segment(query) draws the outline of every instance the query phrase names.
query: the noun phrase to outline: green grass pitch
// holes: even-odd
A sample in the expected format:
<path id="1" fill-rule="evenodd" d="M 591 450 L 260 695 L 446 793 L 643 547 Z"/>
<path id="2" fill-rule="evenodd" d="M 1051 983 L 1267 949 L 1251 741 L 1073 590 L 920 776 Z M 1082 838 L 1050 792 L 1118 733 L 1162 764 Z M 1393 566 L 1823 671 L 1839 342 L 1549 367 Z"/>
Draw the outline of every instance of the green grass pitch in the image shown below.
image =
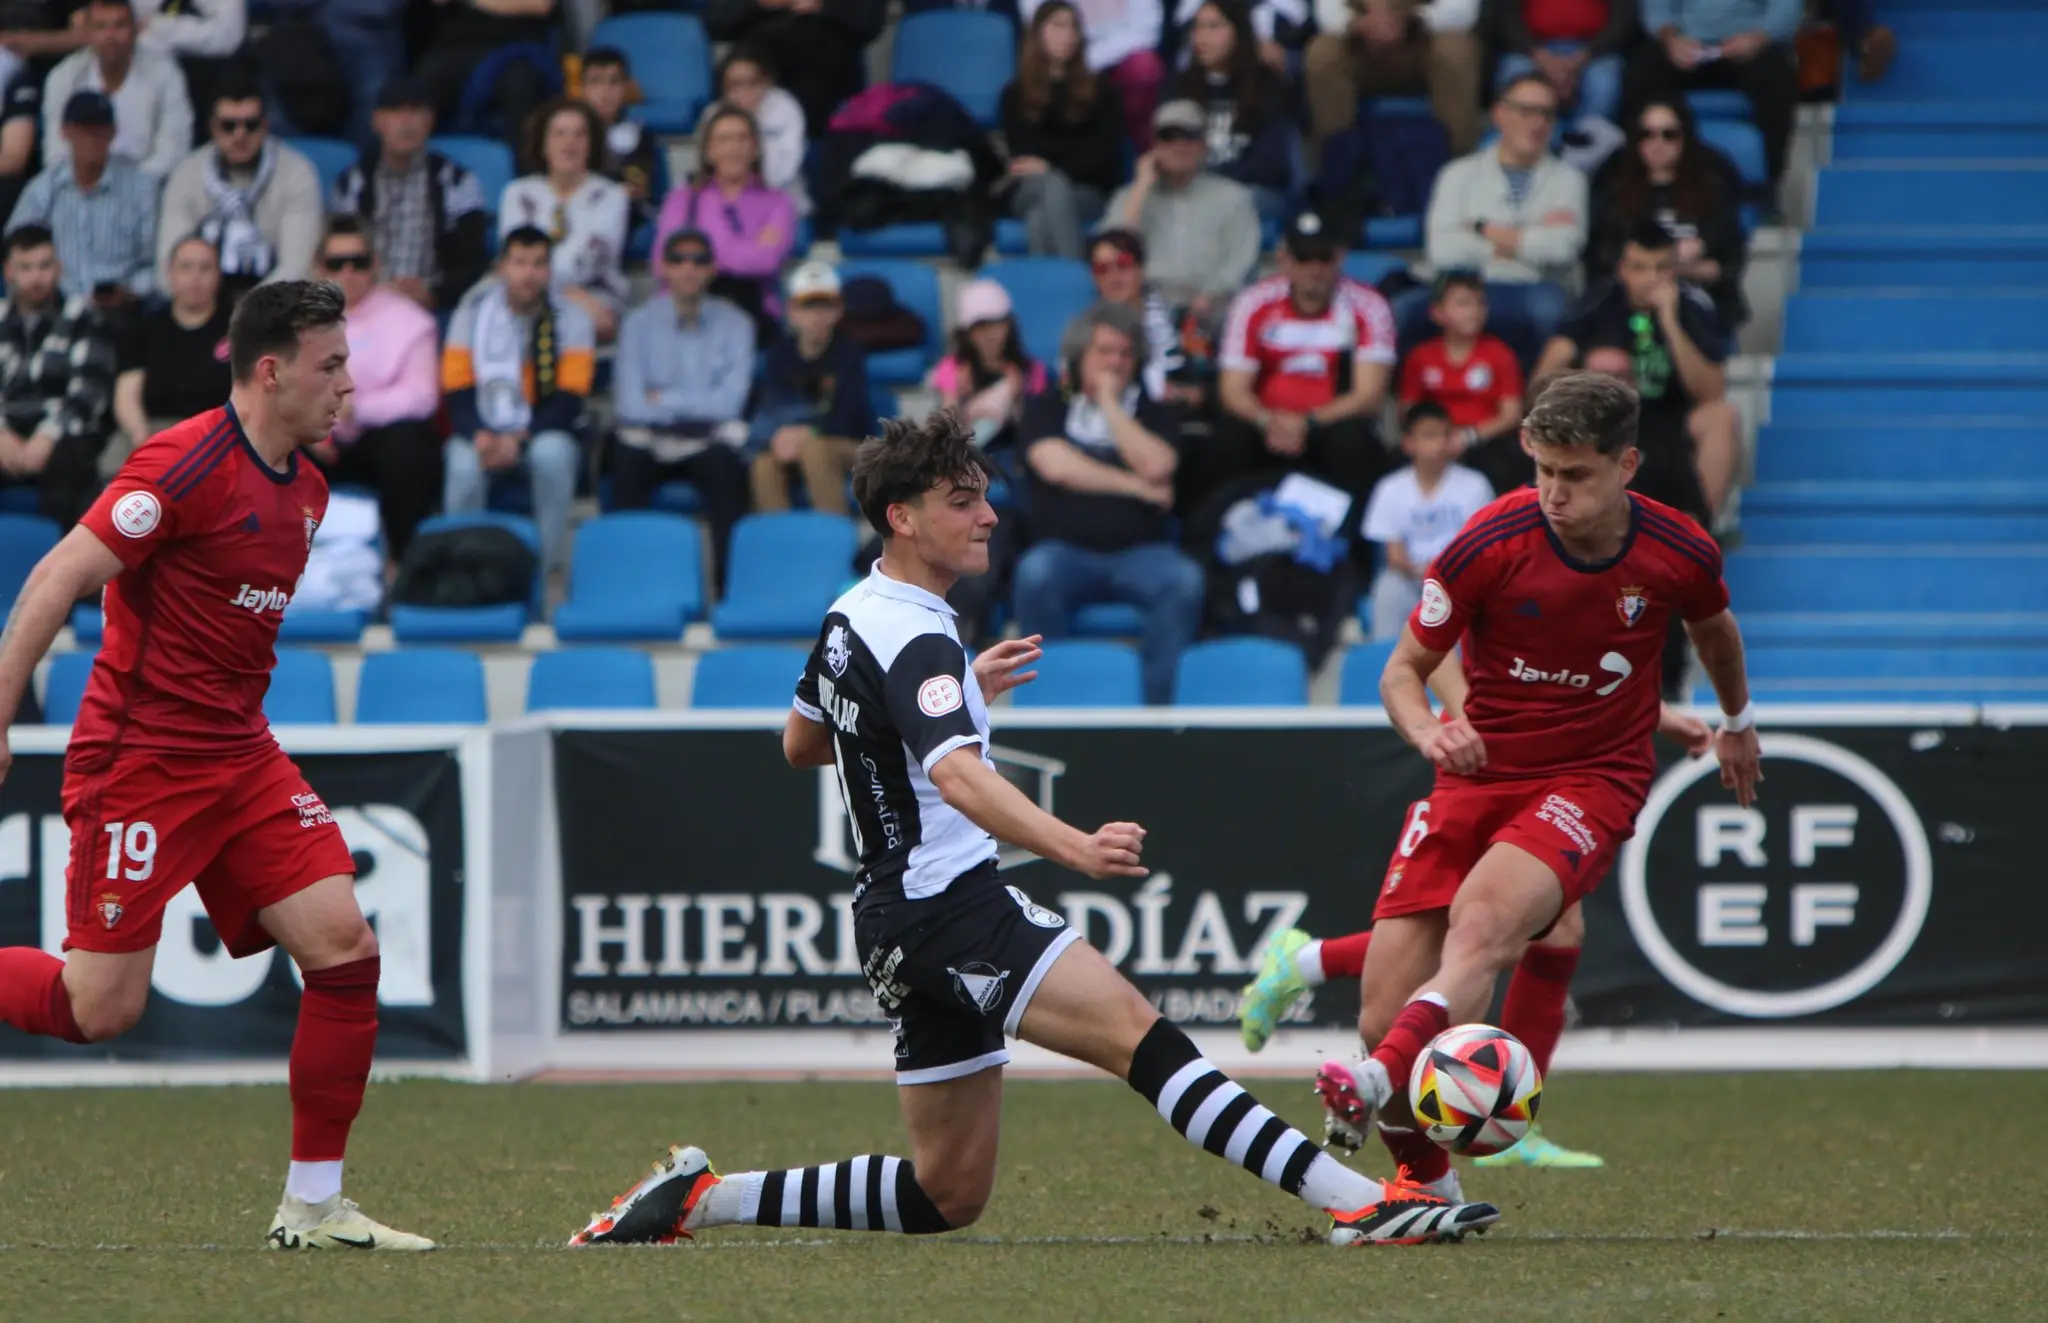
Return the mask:
<path id="1" fill-rule="evenodd" d="M 2043 1126 L 2048 1073 L 1904 1073 L 1560 1077 L 1544 1113 L 1559 1141 L 1600 1149 L 1611 1165 L 1603 1172 L 1467 1172 L 1468 1192 L 1504 1208 L 1502 1226 L 1465 1246 L 1334 1251 L 1305 1207 L 1181 1141 L 1123 1086 L 1107 1082 L 1011 1082 L 997 1194 L 983 1223 L 957 1236 L 921 1239 L 808 1231 L 721 1231 L 684 1247 L 565 1251 L 559 1244 L 673 1140 L 702 1144 L 722 1169 L 793 1165 L 904 1148 L 892 1087 L 882 1083 L 471 1086 L 408 1081 L 374 1086 L 352 1145 L 348 1190 L 376 1217 L 438 1237 L 448 1249 L 422 1258 L 276 1255 L 258 1249 L 279 1192 L 289 1114 L 283 1088 L 0 1091 L 0 1319 L 488 1320 L 541 1319 L 954 1320 L 1374 1320 L 2011 1319 L 2048 1317 Z M 1318 1118 L 1305 1080 L 1259 1080 L 1253 1090 L 1306 1129 Z"/>

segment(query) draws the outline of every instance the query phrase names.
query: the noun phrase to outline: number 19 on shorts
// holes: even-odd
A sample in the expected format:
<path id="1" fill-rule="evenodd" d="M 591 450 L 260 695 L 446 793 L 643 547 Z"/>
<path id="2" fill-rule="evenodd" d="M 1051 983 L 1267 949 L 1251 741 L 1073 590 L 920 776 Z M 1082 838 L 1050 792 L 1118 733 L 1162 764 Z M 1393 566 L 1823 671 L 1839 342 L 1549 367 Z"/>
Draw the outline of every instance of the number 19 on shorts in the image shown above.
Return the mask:
<path id="1" fill-rule="evenodd" d="M 115 822 L 106 824 L 103 830 L 109 837 L 106 873 L 107 880 L 146 881 L 152 876 L 158 843 L 156 828 L 148 822 L 139 821 L 130 823 Z"/>

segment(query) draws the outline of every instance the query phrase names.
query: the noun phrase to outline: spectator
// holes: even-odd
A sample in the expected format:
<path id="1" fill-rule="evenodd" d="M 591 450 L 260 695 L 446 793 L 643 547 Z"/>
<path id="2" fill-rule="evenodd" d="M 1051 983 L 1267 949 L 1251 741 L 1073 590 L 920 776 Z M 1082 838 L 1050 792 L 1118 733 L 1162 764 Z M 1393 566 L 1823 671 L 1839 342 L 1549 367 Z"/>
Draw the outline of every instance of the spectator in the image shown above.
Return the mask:
<path id="1" fill-rule="evenodd" d="M 803 170 L 808 146 L 803 109 L 791 92 L 778 85 L 776 70 L 766 54 L 751 46 L 742 46 L 729 53 L 719 69 L 717 83 L 721 102 L 751 114 L 761 142 L 761 175 L 766 186 L 789 194 L 796 203 L 800 215 L 811 211 Z"/>
<path id="2" fill-rule="evenodd" d="M 1520 443 L 1519 428 L 1524 412 L 1524 379 L 1518 358 L 1505 342 L 1485 331 L 1488 310 L 1485 287 L 1475 274 L 1453 272 L 1439 279 L 1430 317 L 1443 333 L 1415 348 L 1403 364 L 1400 398 L 1404 410 L 1426 402 L 1442 409 L 1450 421 L 1457 454 L 1468 458 L 1502 493 L 1527 484 L 1534 470 Z"/>
<path id="3" fill-rule="evenodd" d="M 1312 33 L 1311 7 L 1307 0 L 1251 0 L 1248 9 L 1260 60 L 1275 73 L 1292 83 L 1299 75 L 1303 48 Z M 1210 0 L 1179 0 L 1171 20 L 1183 68 L 1189 61 L 1189 40 L 1198 12 Z"/>
<path id="4" fill-rule="evenodd" d="M 1171 305 L 1188 307 L 1205 320 L 1241 287 L 1260 256 L 1260 225 L 1252 194 L 1243 185 L 1205 171 L 1207 114 L 1193 101 L 1175 100 L 1161 106 L 1154 120 L 1157 145 L 1138 160 L 1134 181 L 1112 198 L 1108 212 L 1112 224 L 1139 231 L 1150 254 L 1145 274 Z"/>
<path id="5" fill-rule="evenodd" d="M 1359 499 L 1368 494 L 1387 466 L 1387 455 L 1374 421 L 1385 400 L 1396 351 L 1393 318 L 1385 299 L 1375 290 L 1340 275 L 1343 250 L 1332 230 L 1312 211 L 1295 218 L 1283 240 L 1278 276 L 1251 286 L 1233 302 L 1219 357 L 1221 416 L 1202 466 L 1207 481 L 1194 485 L 1203 494 L 1228 480 L 1253 471 L 1303 469 Z"/>
<path id="6" fill-rule="evenodd" d="M 1599 350 L 1627 352 L 1632 361 L 1631 375 L 1642 401 L 1641 447 L 1644 458 L 1636 488 L 1709 524 L 1732 491 L 1740 456 L 1740 419 L 1726 397 L 1727 338 L 1705 293 L 1679 278 L 1676 244 L 1665 228 L 1648 220 L 1628 236 L 1615 278 L 1594 289 L 1546 349 L 1536 374 L 1539 379 Z"/>
<path id="7" fill-rule="evenodd" d="M 686 228 L 709 234 L 718 262 L 719 275 L 711 290 L 755 316 L 757 326 L 771 329 L 778 309 L 775 291 L 777 276 L 794 245 L 796 216 L 792 198 L 766 185 L 760 176 L 761 154 L 758 132 L 751 114 L 722 104 L 707 111 L 697 131 L 701 168 L 696 179 L 677 186 L 665 200 L 657 227 L 657 247 L 665 249 L 666 234 Z"/>
<path id="8" fill-rule="evenodd" d="M 265 42 L 321 39 L 329 47 L 331 61 L 303 91 L 331 122 L 342 109 L 334 103 L 337 92 L 346 96 L 346 128 L 330 127 L 328 132 L 345 133 L 349 140 L 366 147 L 372 139 L 371 115 L 382 90 L 406 73 L 406 0 L 265 0 L 270 13 Z M 310 71 L 290 65 L 294 47 L 288 43 L 271 62 L 287 66 L 272 73 L 272 90 L 281 113 L 290 120 L 282 105 L 282 86 Z M 296 10 L 304 24 L 285 29 L 279 19 L 291 17 Z M 202 89 L 190 64 L 186 72 L 196 94 Z M 198 107 L 212 104 L 211 91 L 194 101 Z M 463 292 L 459 286 L 450 291 L 451 301 Z M 228 71 L 239 62 L 226 61 Z M 189 0 L 179 0 L 189 9 Z"/>
<path id="9" fill-rule="evenodd" d="M 707 293 L 714 274 L 714 256 L 707 236 L 685 228 L 666 237 L 661 253 L 668 298 L 654 297 L 626 317 L 615 359 L 613 392 L 618 425 L 611 455 L 612 499 L 615 509 L 646 509 L 661 484 L 678 481 L 691 483 L 700 494 L 712 537 L 716 580 L 722 584 L 733 527 L 746 509 L 748 480 L 742 453 L 750 434 L 744 415 L 754 375 L 756 341 L 753 319 L 729 301 Z"/>
<path id="10" fill-rule="evenodd" d="M 247 0 L 209 0 L 203 7 L 180 0 L 136 0 L 133 6 L 138 30 L 138 44 L 141 50 L 160 52 L 179 59 L 192 58 L 221 59 L 235 55 L 243 49 L 247 31 Z"/>
<path id="11" fill-rule="evenodd" d="M 1479 12 L 1479 0 L 1313 0 L 1318 32 L 1305 47 L 1304 74 L 1312 133 L 1318 146 L 1333 134 L 1355 125 L 1361 96 L 1427 96 L 1456 153 L 1470 152 L 1478 142 L 1481 46 L 1474 32 Z"/>
<path id="12" fill-rule="evenodd" d="M 753 422 L 754 457 L 750 472 L 754 505 L 761 510 L 790 509 L 789 481 L 792 467 L 801 473 L 813 509 L 834 514 L 849 513 L 846 482 L 859 441 L 874 431 L 874 414 L 864 353 L 851 336 L 839 333 L 843 307 L 840 276 L 828 263 L 812 261 L 799 266 L 790 278 L 789 330 L 769 347 L 761 376 L 760 405 Z"/>
<path id="13" fill-rule="evenodd" d="M 664 173 L 659 157 L 661 150 L 654 134 L 626 115 L 626 107 L 634 89 L 630 67 L 625 54 L 614 46 L 592 49 L 584 55 L 581 68 L 580 97 L 602 124 L 604 149 L 599 155 L 602 174 L 625 187 L 630 206 L 629 231 L 643 222 L 652 223 L 661 200 L 656 188 Z"/>
<path id="14" fill-rule="evenodd" d="M 1295 176 L 1296 154 L 1288 93 L 1282 78 L 1261 59 L 1249 11 L 1237 0 L 1206 0 L 1196 11 L 1189 38 L 1190 64 L 1177 81 L 1176 94 L 1206 107 L 1208 168 L 1251 189 L 1260 217 L 1275 220 L 1284 213 Z"/>
<path id="15" fill-rule="evenodd" d="M 1156 126 L 1152 119 L 1166 78 L 1166 67 L 1158 52 L 1163 35 L 1164 13 L 1160 0 L 1073 0 L 1084 41 L 1086 66 L 1114 86 L 1122 113 L 1125 136 L 1140 152 L 1149 149 Z M 1035 22 L 1037 8 L 1048 0 L 1019 0 L 1019 14 L 1026 23 Z"/>
<path id="16" fill-rule="evenodd" d="M 1616 154 L 1596 177 L 1593 187 L 1595 226 L 1585 259 L 1588 276 L 1598 280 L 1614 269 L 1627 236 L 1648 219 L 1670 231 L 1677 244 L 1680 278 L 1707 291 L 1723 326 L 1732 330 L 1748 319 L 1741 283 L 1745 246 L 1739 211 L 1740 180 L 1727 158 L 1699 139 L 1689 104 L 1681 97 L 1652 99 L 1637 111 L 1632 151 Z"/>
<path id="17" fill-rule="evenodd" d="M 98 488 L 98 460 L 108 438 L 116 351 L 91 303 L 82 298 L 63 299 L 59 291 L 60 265 L 49 229 L 26 225 L 9 233 L 4 242 L 6 298 L 0 301 L 0 488 L 31 486 L 37 490 L 37 512 L 67 530 L 89 506 Z"/>
<path id="18" fill-rule="evenodd" d="M 221 278 L 216 254 L 208 242 L 193 235 L 173 246 L 170 265 L 168 305 L 150 308 L 135 319 L 121 341 L 112 404 L 113 415 L 130 450 L 168 427 L 224 404 L 232 386 L 227 337 L 230 308 L 221 297 Z"/>
<path id="19" fill-rule="evenodd" d="M 833 110 L 865 83 L 865 48 L 882 32 L 887 7 L 883 0 L 711 0 L 703 12 L 707 34 L 716 42 L 742 42 L 764 53 L 802 107 L 810 136 L 820 137 Z"/>
<path id="20" fill-rule="evenodd" d="M 630 203 L 626 188 L 598 171 L 604 159 L 604 128 L 595 111 L 581 101 L 561 97 L 546 104 L 529 120 L 524 150 L 529 173 L 507 185 L 499 207 L 500 239 L 515 229 L 530 227 L 546 231 L 551 241 L 556 292 L 579 306 L 592 323 L 601 344 L 614 340 L 628 291 L 621 263 L 630 223 Z"/>
<path id="21" fill-rule="evenodd" d="M 415 63 L 413 72 L 435 96 L 435 109 L 441 120 L 467 130 L 473 127 L 464 111 L 483 66 L 490 65 L 488 101 L 503 136 L 517 148 L 540 104 L 559 88 L 558 73 L 552 65 L 554 0 L 434 0 L 438 16 L 431 41 Z"/>
<path id="22" fill-rule="evenodd" d="M 436 425 L 443 397 L 436 365 L 438 332 L 434 317 L 413 298 L 380 283 L 380 263 L 368 228 L 358 218 L 338 217 L 331 222 L 320 251 L 320 270 L 341 287 L 346 298 L 350 373 L 356 385 L 330 438 L 311 448 L 312 457 L 333 482 L 362 484 L 375 490 L 390 561 L 401 560 L 419 524 L 433 513 L 444 485 L 443 458 Z"/>
<path id="23" fill-rule="evenodd" d="M 1501 0 L 1496 9 L 1496 40 L 1503 52 L 1496 67 L 1496 84 L 1504 87 L 1515 79 L 1538 75 L 1548 81 L 1564 106 L 1575 106 L 1580 114 L 1612 122 L 1619 121 L 1624 73 L 1623 51 L 1634 42 L 1638 27 L 1637 0 Z"/>
<path id="24" fill-rule="evenodd" d="M 111 148 L 116 140 L 115 107 L 102 92 L 75 91 L 64 105 L 62 133 L 68 151 L 45 168 L 26 188 L 8 222 L 9 231 L 31 224 L 46 228 L 56 235 L 64 298 L 88 297 L 107 318 L 117 318 L 156 292 L 155 259 L 158 181 Z"/>
<path id="25" fill-rule="evenodd" d="M 157 232 L 160 279 L 176 242 L 195 233 L 207 238 L 220 254 L 224 283 L 233 294 L 268 279 L 304 279 L 310 270 L 324 219 L 323 185 L 310 162 L 298 150 L 269 138 L 263 100 L 252 85 L 239 81 L 223 86 L 210 114 L 211 143 L 189 154 L 166 183 Z"/>
<path id="26" fill-rule="evenodd" d="M 1792 42 L 1804 17 L 1804 0 L 1642 0 L 1643 25 L 1655 40 L 1642 44 L 1630 67 L 1628 105 L 1639 105 L 1658 94 L 1673 96 L 1696 88 L 1734 88 L 1747 95 L 1754 120 L 1763 137 L 1769 181 L 1774 189 L 1783 176 L 1799 93 Z"/>
<path id="27" fill-rule="evenodd" d="M 1046 369 L 1025 353 L 1008 292 L 993 280 L 979 279 L 964 284 L 958 293 L 951 351 L 936 364 L 927 378 L 927 386 L 937 395 L 941 407 L 955 410 L 983 448 L 992 450 L 1013 448 L 1017 440 L 1016 427 L 1026 400 L 1047 390 Z"/>
<path id="28" fill-rule="evenodd" d="M 89 45 L 62 60 L 50 73 L 44 87 L 45 100 L 52 106 L 66 107 L 75 91 L 103 92 L 113 105 L 115 132 L 112 149 L 158 177 L 168 176 L 190 152 L 193 140 L 193 113 L 183 73 L 173 57 L 155 48 L 138 49 L 135 14 L 128 0 L 89 0 L 86 8 Z M 46 166 L 62 160 L 69 150 L 59 123 L 49 122 L 44 127 L 43 158 Z"/>
<path id="29" fill-rule="evenodd" d="M 1136 373 L 1145 356 L 1143 325 L 1135 313 L 1119 305 L 1096 305 L 1068 334 L 1064 355 L 1070 364 L 1065 387 L 1040 393 L 1027 404 L 1020 427 L 1026 448 L 1033 543 L 1016 564 L 1014 602 L 1020 630 L 1052 639 L 1068 636 L 1076 609 L 1096 602 L 1123 602 L 1139 608 L 1144 618 L 1141 651 L 1145 699 L 1154 705 L 1172 701 L 1176 661 L 1199 627 L 1205 589 L 1203 570 L 1171 542 L 1167 525 L 1178 458 L 1178 431 L 1170 415 L 1141 389 Z"/>
<path id="30" fill-rule="evenodd" d="M 380 288 L 405 295 L 432 313 L 451 308 L 488 270 L 489 217 L 482 189 L 472 172 L 429 147 L 434 125 L 432 99 L 424 85 L 413 79 L 398 79 L 381 89 L 371 123 L 377 140 L 339 180 L 333 209 L 336 215 L 362 218 L 378 261 Z"/>
<path id="31" fill-rule="evenodd" d="M 1157 401 L 1189 405 L 1201 399 L 1201 388 L 1173 380 L 1186 366 L 1173 313 L 1159 292 L 1146 284 L 1144 239 L 1137 231 L 1123 228 L 1101 229 L 1092 239 L 1090 253 L 1091 271 L 1099 301 L 1126 307 L 1140 316 L 1149 355 L 1139 374 L 1149 396 Z"/>
<path id="32" fill-rule="evenodd" d="M 1402 450 L 1411 463 L 1381 478 L 1372 490 L 1360 528 L 1363 538 L 1381 547 L 1383 562 L 1371 589 L 1372 639 L 1398 639 L 1420 599 L 1422 574 L 1471 517 L 1495 498 L 1493 488 L 1482 474 L 1452 461 L 1461 449 L 1445 407 L 1428 399 L 1408 407 L 1403 416 Z"/>
<path id="33" fill-rule="evenodd" d="M 24 64 L 5 77 L 4 88 L 0 88 L 0 207 L 10 214 L 28 180 L 40 171 L 39 131 L 42 106 L 42 84 L 32 68 Z"/>
<path id="34" fill-rule="evenodd" d="M 551 240 L 544 230 L 522 226 L 503 237 L 496 273 L 467 294 L 456 309 L 442 357 L 442 384 L 453 434 L 445 444 L 444 506 L 450 514 L 483 510 L 490 479 L 525 468 L 547 570 L 566 567 L 570 513 L 582 457 L 576 435 L 595 376 L 595 332 L 580 303 L 556 296 L 550 289 Z"/>
<path id="35" fill-rule="evenodd" d="M 1084 229 L 1100 217 L 1122 174 L 1124 154 L 1120 108 L 1114 87 L 1091 70 L 1080 56 L 1084 39 L 1077 9 L 1067 0 L 1049 0 L 1038 7 L 1020 46 L 1015 78 L 1001 94 L 999 118 L 1010 155 L 1009 173 L 1015 182 L 1010 207 L 1025 224 L 1031 253 L 1078 259 L 1082 255 Z"/>
<path id="36" fill-rule="evenodd" d="M 86 45 L 88 38 L 84 6 L 75 0 L 12 0 L 0 14 L 0 45 L 14 61 L 57 61 Z"/>

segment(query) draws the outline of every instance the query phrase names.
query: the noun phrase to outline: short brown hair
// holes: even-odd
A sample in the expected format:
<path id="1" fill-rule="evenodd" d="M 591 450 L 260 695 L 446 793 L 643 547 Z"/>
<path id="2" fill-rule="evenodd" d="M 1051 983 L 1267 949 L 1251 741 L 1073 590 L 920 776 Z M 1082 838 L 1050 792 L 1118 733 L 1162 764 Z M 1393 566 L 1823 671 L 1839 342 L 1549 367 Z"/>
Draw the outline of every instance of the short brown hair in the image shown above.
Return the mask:
<path id="1" fill-rule="evenodd" d="M 336 283 L 324 281 L 279 281 L 261 285 L 240 297 L 228 327 L 232 378 L 237 383 L 249 381 L 260 357 L 275 355 L 290 359 L 297 353 L 301 333 L 342 323 L 346 299 Z"/>
<path id="2" fill-rule="evenodd" d="M 522 144 L 529 173 L 544 175 L 549 171 L 544 149 L 548 127 L 555 115 L 565 112 L 578 115 L 584 120 L 588 138 L 586 169 L 593 174 L 603 173 L 609 158 L 606 127 L 593 108 L 579 98 L 557 97 L 544 103 L 528 117 Z"/>
<path id="3" fill-rule="evenodd" d="M 886 538 L 891 535 L 887 512 L 890 505 L 912 501 L 948 481 L 958 488 L 986 488 L 992 475 L 987 459 L 955 412 L 942 408 L 919 423 L 899 418 L 884 422 L 880 436 L 865 440 L 856 452 L 852 474 L 855 501 L 873 528 Z"/>
<path id="4" fill-rule="evenodd" d="M 1633 387 L 1605 373 L 1577 370 L 1554 374 L 1534 384 L 1531 406 L 1523 424 L 1523 433 L 1531 443 L 1565 446 L 1592 445 L 1602 455 L 1613 456 L 1636 444 L 1640 409 L 1639 396 Z"/>

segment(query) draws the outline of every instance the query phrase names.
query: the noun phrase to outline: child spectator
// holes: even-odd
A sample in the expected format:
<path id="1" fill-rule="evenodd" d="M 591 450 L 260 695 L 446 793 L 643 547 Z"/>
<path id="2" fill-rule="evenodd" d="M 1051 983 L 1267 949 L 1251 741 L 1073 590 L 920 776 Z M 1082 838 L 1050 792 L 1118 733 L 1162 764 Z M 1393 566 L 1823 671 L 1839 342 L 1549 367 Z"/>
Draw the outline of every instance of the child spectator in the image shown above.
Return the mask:
<path id="1" fill-rule="evenodd" d="M 604 153 L 599 169 L 609 178 L 623 185 L 629 198 L 634 225 L 653 220 L 660 198 L 657 190 L 663 176 L 659 158 L 660 148 L 653 134 L 624 114 L 634 89 L 629 61 L 622 51 L 608 46 L 592 49 L 582 58 L 580 91 L 583 102 L 595 112 L 603 128 Z"/>
<path id="2" fill-rule="evenodd" d="M 710 236 L 720 273 L 709 291 L 736 304 L 753 316 L 764 338 L 774 335 L 778 304 L 773 290 L 779 270 L 794 246 L 796 214 L 791 196 L 767 185 L 763 179 L 760 138 L 753 116 L 739 107 L 721 104 L 706 111 L 698 131 L 700 170 L 695 179 L 675 187 L 664 202 L 657 225 L 655 249 L 664 252 L 666 235 L 680 229 L 698 230 Z"/>
<path id="3" fill-rule="evenodd" d="M 1085 40 L 1078 12 L 1067 0 L 1050 0 L 1039 7 L 1020 46 L 1014 81 L 1002 92 L 999 116 L 1011 158 L 1008 171 L 1015 182 L 1011 209 L 1025 224 L 1032 254 L 1077 258 L 1082 255 L 1083 229 L 1100 218 L 1122 175 L 1124 156 L 1120 104 L 1113 84 L 1091 71 L 1081 55 Z"/>
<path id="4" fill-rule="evenodd" d="M 799 215 L 809 214 L 810 204 L 803 172 L 807 149 L 806 125 L 802 106 L 791 92 L 778 85 L 776 69 L 764 51 L 744 44 L 731 51 L 719 69 L 717 84 L 721 102 L 752 114 L 760 141 L 762 181 L 769 187 L 789 194 L 796 204 Z"/>
<path id="5" fill-rule="evenodd" d="M 765 511 L 790 509 L 790 469 L 800 470 L 813 508 L 827 513 L 848 514 L 846 482 L 858 443 L 875 429 L 864 353 L 850 336 L 839 334 L 844 308 L 839 274 L 829 263 L 813 260 L 798 267 L 789 280 L 789 331 L 768 350 L 761 378 L 759 407 L 753 421 L 753 444 L 758 450 L 750 472 L 755 508 Z"/>
<path id="6" fill-rule="evenodd" d="M 1474 514 L 1494 499 L 1492 488 L 1482 474 L 1453 462 L 1458 447 L 1448 413 L 1441 404 L 1426 400 L 1405 410 L 1401 446 L 1411 463 L 1381 479 L 1373 488 L 1360 531 L 1366 540 L 1381 545 L 1385 560 L 1372 588 L 1372 633 L 1375 641 L 1397 638 L 1421 597 L 1422 574 Z"/>
<path id="7" fill-rule="evenodd" d="M 1002 448 L 1013 444 L 1024 401 L 1047 388 L 1047 371 L 1024 351 L 1009 295 L 1002 286 L 990 280 L 973 280 L 962 287 L 958 295 L 951 352 L 934 366 L 926 384 L 938 395 L 942 407 L 956 410 L 983 448 Z"/>
<path id="8" fill-rule="evenodd" d="M 1294 173 L 1294 150 L 1288 94 L 1283 79 L 1262 60 L 1250 12 L 1237 0 L 1207 0 L 1197 9 L 1189 34 L 1190 63 L 1179 77 L 1174 93 L 1206 109 L 1209 170 L 1250 187 L 1262 219 L 1275 219 L 1284 212 Z"/>
<path id="9" fill-rule="evenodd" d="M 1484 282 L 1473 272 L 1453 272 L 1440 278 L 1430 316 L 1444 334 L 1420 345 L 1409 355 L 1402 372 L 1400 402 L 1405 409 L 1426 400 L 1443 408 L 1449 417 L 1459 454 L 1472 456 L 1473 463 L 1502 493 L 1527 483 L 1531 462 L 1520 450 L 1518 429 L 1524 410 L 1524 379 L 1518 360 L 1505 342 L 1485 331 L 1488 310 Z"/>
<path id="10" fill-rule="evenodd" d="M 605 128 L 595 111 L 581 101 L 560 97 L 537 110 L 529 124 L 525 145 L 529 174 L 506 186 L 499 212 L 500 240 L 518 228 L 537 228 L 549 236 L 552 246 L 552 269 L 557 292 L 580 307 L 591 322 L 601 343 L 615 338 L 628 290 L 621 265 L 630 217 L 627 189 L 597 171 L 604 158 Z"/>

